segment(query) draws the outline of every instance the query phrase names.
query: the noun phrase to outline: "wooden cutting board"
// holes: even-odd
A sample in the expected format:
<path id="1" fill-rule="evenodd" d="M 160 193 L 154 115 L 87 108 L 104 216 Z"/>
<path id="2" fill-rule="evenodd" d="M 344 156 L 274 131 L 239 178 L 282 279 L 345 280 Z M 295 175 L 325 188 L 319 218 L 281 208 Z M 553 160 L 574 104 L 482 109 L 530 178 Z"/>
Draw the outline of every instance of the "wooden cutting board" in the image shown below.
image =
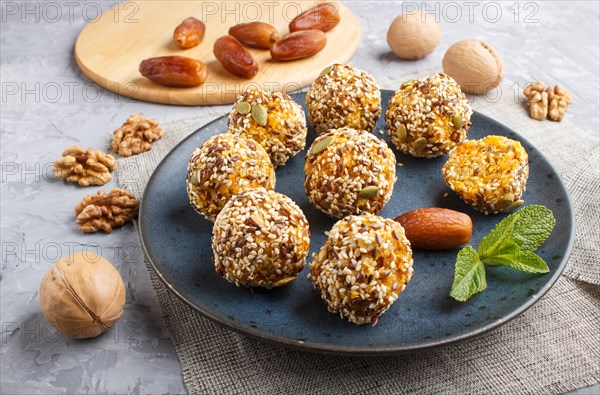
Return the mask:
<path id="1" fill-rule="evenodd" d="M 108 90 L 140 100 L 167 104 L 188 105 L 204 105 L 233 103 L 239 93 L 257 85 L 265 89 L 290 92 L 308 86 L 325 67 L 333 63 L 345 63 L 353 56 L 360 39 L 360 27 L 357 19 L 347 7 L 339 2 L 340 24 L 327 33 L 327 45 L 321 52 L 310 58 L 288 62 L 276 62 L 271 60 L 268 50 L 248 49 L 260 65 L 260 70 L 253 80 L 247 80 L 228 74 L 216 60 L 212 51 L 214 41 L 221 36 L 227 34 L 229 27 L 239 23 L 256 21 L 269 22 L 278 29 L 281 37 L 288 34 L 288 23 L 302 11 L 316 5 L 314 1 L 162 1 L 133 1 L 120 4 L 110 9 L 87 25 L 80 33 L 76 42 L 74 52 L 77 63 L 85 74 L 92 80 Z M 143 59 L 167 55 L 180 55 L 202 60 L 209 68 L 208 80 L 202 86 L 191 88 L 172 88 L 159 85 L 141 76 L 138 70 L 139 64 Z M 183 50 L 175 46 L 172 41 L 173 30 L 181 21 L 189 16 L 193 16 L 205 22 L 207 27 L 203 42 L 197 47 Z"/>

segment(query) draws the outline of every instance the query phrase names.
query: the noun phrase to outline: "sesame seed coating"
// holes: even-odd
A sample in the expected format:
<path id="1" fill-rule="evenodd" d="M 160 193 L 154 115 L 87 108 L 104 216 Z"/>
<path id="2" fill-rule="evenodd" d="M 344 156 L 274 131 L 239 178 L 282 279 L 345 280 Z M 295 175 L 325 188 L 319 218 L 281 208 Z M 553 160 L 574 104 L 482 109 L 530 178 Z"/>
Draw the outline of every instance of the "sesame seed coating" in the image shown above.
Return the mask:
<path id="1" fill-rule="evenodd" d="M 274 190 L 275 184 L 275 174 L 274 169 L 267 154 L 261 146 L 253 140 L 231 134 L 226 133 L 211 137 L 192 153 L 188 163 L 187 174 L 187 187 L 188 197 L 193 208 L 213 222 L 216 216 L 231 197 L 241 191 L 261 187 Z"/>
<path id="2" fill-rule="evenodd" d="M 443 176 L 448 186 L 460 196 L 464 201 L 475 209 L 487 215 L 510 211 L 522 205 L 522 196 L 526 188 L 526 184 L 529 173 L 528 156 L 520 142 L 501 136 L 490 135 L 478 140 L 468 140 L 450 151 L 448 160 L 442 167 Z"/>
<path id="3" fill-rule="evenodd" d="M 377 214 L 391 198 L 396 177 L 396 158 L 386 142 L 367 131 L 348 128 L 332 129 L 333 130 L 319 136 L 313 143 L 306 156 L 305 169 L 305 190 L 310 200 L 318 209 L 335 218 L 341 218 L 351 214 L 372 213 Z"/>
<path id="4" fill-rule="evenodd" d="M 368 73 L 346 64 L 334 64 L 329 71 L 324 73 L 312 83 L 306 97 L 306 103 L 308 110 L 308 117 L 317 134 L 325 133 L 330 129 L 346 127 L 365 130 L 373 132 L 381 113 L 381 93 L 372 76 Z"/>
<path id="5" fill-rule="evenodd" d="M 472 110 L 468 100 L 455 80 L 442 73 L 421 79 L 408 81 L 402 84 L 389 101 L 385 116 L 387 129 L 391 140 L 401 152 L 417 157 L 431 158 L 443 155 L 466 138 L 471 122 Z"/>
<path id="6" fill-rule="evenodd" d="M 355 324 L 376 323 L 379 316 L 386 312 L 397 299 L 399 294 L 403 291 L 413 275 L 413 261 L 410 243 L 406 237 L 402 226 L 397 222 L 374 215 L 367 214 L 358 216 L 349 216 L 337 222 L 329 233 L 328 240 L 309 265 L 310 271 L 308 278 L 320 292 L 329 312 L 339 314 Z"/>
<path id="7" fill-rule="evenodd" d="M 293 200 L 282 194 L 261 188 L 241 192 L 230 199 L 216 219 L 213 229 L 212 247 L 215 270 L 228 281 L 234 283 L 238 286 L 271 288 L 284 285 L 294 280 L 305 265 L 309 249 L 310 239 L 309 225 L 303 213 Z"/>
<path id="8" fill-rule="evenodd" d="M 286 161 L 304 149 L 306 143 L 307 129 L 305 115 L 301 106 L 285 93 L 271 92 L 266 92 L 260 89 L 251 89 L 239 96 L 228 117 L 229 133 L 240 134 L 253 139 L 263 146 L 269 155 L 274 166 L 276 167 L 284 165 Z M 237 106 L 243 102 L 249 103 L 250 108 L 256 105 L 262 105 L 267 113 L 266 125 L 261 126 L 253 116 L 251 111 L 245 114 L 238 111 Z"/>

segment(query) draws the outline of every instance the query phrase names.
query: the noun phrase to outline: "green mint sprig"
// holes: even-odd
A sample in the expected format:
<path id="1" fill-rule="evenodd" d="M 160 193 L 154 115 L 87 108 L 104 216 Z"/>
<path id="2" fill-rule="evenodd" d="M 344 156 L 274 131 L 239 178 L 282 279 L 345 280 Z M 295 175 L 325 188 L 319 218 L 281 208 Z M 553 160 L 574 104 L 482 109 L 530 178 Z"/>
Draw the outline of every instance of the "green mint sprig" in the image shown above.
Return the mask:
<path id="1" fill-rule="evenodd" d="M 545 261 L 534 253 L 547 238 L 553 229 L 556 222 L 551 210 L 539 205 L 532 205 L 524 208 L 505 218 L 487 235 L 480 242 L 477 251 L 470 245 L 466 246 L 458 253 L 455 268 L 455 274 L 450 296 L 459 301 L 464 302 L 476 293 L 483 291 L 487 286 L 485 268 L 484 263 L 492 266 L 501 265 L 529 273 L 548 273 L 549 269 Z"/>

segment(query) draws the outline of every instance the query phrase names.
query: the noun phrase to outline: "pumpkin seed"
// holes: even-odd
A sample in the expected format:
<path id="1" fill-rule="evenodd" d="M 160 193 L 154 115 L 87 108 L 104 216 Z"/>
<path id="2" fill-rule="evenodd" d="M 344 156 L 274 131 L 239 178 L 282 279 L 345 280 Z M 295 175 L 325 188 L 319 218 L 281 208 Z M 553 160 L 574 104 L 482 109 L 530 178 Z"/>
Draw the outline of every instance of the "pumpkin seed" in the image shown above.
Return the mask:
<path id="1" fill-rule="evenodd" d="M 260 104 L 256 104 L 252 106 L 252 116 L 254 119 L 259 125 L 264 126 L 267 124 L 267 120 L 268 116 L 266 108 L 262 105 Z"/>
<path id="2" fill-rule="evenodd" d="M 282 286 L 291 282 L 295 280 L 297 278 L 295 277 L 286 277 L 279 280 L 274 283 L 273 284 L 274 287 Z"/>
<path id="3" fill-rule="evenodd" d="M 190 183 L 195 186 L 199 185 L 200 183 L 200 172 L 198 171 L 194 173 L 190 179 Z"/>
<path id="4" fill-rule="evenodd" d="M 400 89 L 404 89 L 409 88 L 407 89 L 412 89 L 413 86 L 415 82 L 415 80 L 409 80 L 401 84 Z"/>
<path id="5" fill-rule="evenodd" d="M 407 130 L 404 124 L 400 124 L 397 131 L 397 136 L 400 142 L 404 143 L 406 141 L 407 137 Z"/>
<path id="6" fill-rule="evenodd" d="M 513 204 L 514 200 L 514 194 L 510 193 L 509 193 L 505 195 L 496 203 L 497 208 L 503 211 L 506 211 L 508 207 L 509 207 Z"/>
<path id="7" fill-rule="evenodd" d="M 453 118 L 453 125 L 456 130 L 460 129 L 463 125 L 463 122 L 462 117 L 457 114 L 455 114 Z"/>
<path id="8" fill-rule="evenodd" d="M 265 226 L 265 224 L 263 218 L 257 213 L 255 213 L 250 216 L 250 217 L 254 223 L 260 227 L 260 228 L 264 228 Z"/>
<path id="9" fill-rule="evenodd" d="M 325 67 L 321 72 L 319 76 L 322 76 L 328 74 L 332 71 L 334 66 L 332 65 Z"/>
<path id="10" fill-rule="evenodd" d="M 334 140 L 333 136 L 328 136 L 314 143 L 310 151 L 310 155 L 314 155 L 318 154 L 326 149 Z"/>
<path id="11" fill-rule="evenodd" d="M 419 153 L 423 151 L 426 148 L 427 142 L 426 138 L 422 137 L 419 138 L 413 142 L 412 147 L 413 145 L 413 150 L 417 153 Z"/>
<path id="12" fill-rule="evenodd" d="M 364 188 L 359 192 L 358 196 L 361 198 L 371 199 L 375 197 L 380 189 L 376 186 L 371 185 L 373 186 L 368 186 Z"/>
<path id="13" fill-rule="evenodd" d="M 241 102 L 237 104 L 236 108 L 237 112 L 243 115 L 247 114 L 251 111 L 251 107 L 249 103 L 245 102 Z"/>
<path id="14" fill-rule="evenodd" d="M 505 209 L 506 212 L 511 211 L 517 208 L 522 206 L 524 203 L 524 201 L 522 200 L 517 200 Z"/>

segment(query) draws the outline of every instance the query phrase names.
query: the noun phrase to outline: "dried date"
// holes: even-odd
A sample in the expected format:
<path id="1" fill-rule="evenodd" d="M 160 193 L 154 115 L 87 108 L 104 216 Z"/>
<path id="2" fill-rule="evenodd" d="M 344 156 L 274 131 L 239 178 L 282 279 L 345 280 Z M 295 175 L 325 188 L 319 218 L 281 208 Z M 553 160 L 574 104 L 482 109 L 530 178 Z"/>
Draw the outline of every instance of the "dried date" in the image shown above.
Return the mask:
<path id="1" fill-rule="evenodd" d="M 206 28 L 203 22 L 193 17 L 189 17 L 179 24 L 174 31 L 173 38 L 174 43 L 179 47 L 185 49 L 194 47 L 200 44 L 204 37 Z"/>
<path id="2" fill-rule="evenodd" d="M 216 58 L 227 71 L 238 76 L 249 79 L 255 76 L 258 72 L 259 68 L 258 64 L 248 51 L 247 51 L 237 39 L 232 36 L 228 35 L 216 40 L 214 45 L 213 52 Z"/>
<path id="3" fill-rule="evenodd" d="M 334 28 L 340 21 L 338 5 L 334 3 L 322 3 L 309 9 L 297 16 L 289 25 L 290 32 L 317 29 L 326 32 Z"/>
<path id="4" fill-rule="evenodd" d="M 238 40 L 244 45 L 256 48 L 267 49 L 271 48 L 279 39 L 279 35 L 275 27 L 269 24 L 261 22 L 252 22 L 250 23 L 244 23 L 233 26 L 229 30 L 229 34 Z"/>
<path id="5" fill-rule="evenodd" d="M 197 60 L 186 57 L 178 56 L 164 56 L 162 57 L 157 57 L 144 60 L 140 63 L 139 70 L 143 76 L 161 85 L 172 87 L 192 87 L 200 85 L 206 80 L 208 73 L 208 69 L 205 64 Z"/>
<path id="6" fill-rule="evenodd" d="M 300 59 L 312 56 L 318 53 L 326 46 L 327 38 L 324 32 L 320 30 L 307 30 L 303 31 L 298 31 L 290 34 L 279 41 L 271 48 L 271 55 L 274 60 L 283 60 L 283 61 Z"/>

